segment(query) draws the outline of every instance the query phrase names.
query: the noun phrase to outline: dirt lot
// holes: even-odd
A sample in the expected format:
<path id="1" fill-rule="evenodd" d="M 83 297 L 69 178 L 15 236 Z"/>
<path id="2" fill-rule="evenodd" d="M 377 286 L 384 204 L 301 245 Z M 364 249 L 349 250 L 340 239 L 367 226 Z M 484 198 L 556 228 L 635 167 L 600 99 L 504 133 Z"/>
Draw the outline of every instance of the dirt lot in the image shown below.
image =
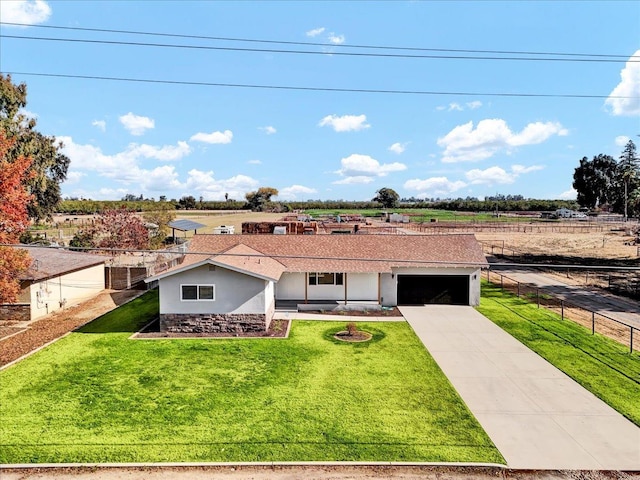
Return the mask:
<path id="1" fill-rule="evenodd" d="M 20 333 L 0 339 L 0 367 L 16 360 L 34 350 L 52 341 L 102 315 L 112 310 L 118 306 L 143 293 L 142 291 L 132 290 L 119 291 L 107 290 L 90 300 L 55 313 L 30 323 Z M 5 336 L 15 332 L 15 327 L 10 327 L 13 331 L 6 329 Z"/>
<path id="2" fill-rule="evenodd" d="M 640 478 L 640 472 L 556 471 L 518 471 L 493 468 L 433 466 L 281 466 L 240 466 L 238 467 L 186 467 L 88 468 L 30 469 L 25 471 L 13 470 L 0 471 L 0 476 L 5 480 L 125 480 L 203 480 L 208 479 L 231 480 L 296 480 L 300 479 L 325 480 L 399 479 L 406 480 L 543 480 L 635 480 Z"/>
<path id="3" fill-rule="evenodd" d="M 476 233 L 476 238 L 480 241 L 496 245 L 495 251 L 499 254 L 497 246 L 501 246 L 504 240 L 505 248 L 536 255 L 559 255 L 563 256 L 620 259 L 631 259 L 638 258 L 638 246 L 626 245 L 634 240 L 632 236 L 623 231 L 604 231 L 606 232 L 583 233 L 519 233 L 509 232 L 497 233 L 493 232 L 483 233 Z"/>

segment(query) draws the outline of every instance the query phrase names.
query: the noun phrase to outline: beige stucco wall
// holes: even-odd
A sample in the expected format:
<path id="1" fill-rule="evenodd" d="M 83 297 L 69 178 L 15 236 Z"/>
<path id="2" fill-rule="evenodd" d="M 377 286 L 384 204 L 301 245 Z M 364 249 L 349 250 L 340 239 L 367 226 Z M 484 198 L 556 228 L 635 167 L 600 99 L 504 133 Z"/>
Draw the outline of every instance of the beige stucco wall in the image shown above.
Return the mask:
<path id="1" fill-rule="evenodd" d="M 32 284 L 27 290 L 31 305 L 31 319 L 33 320 L 62 309 L 67 308 L 92 298 L 105 289 L 104 278 L 105 280 L 104 263 L 89 268 Z"/>

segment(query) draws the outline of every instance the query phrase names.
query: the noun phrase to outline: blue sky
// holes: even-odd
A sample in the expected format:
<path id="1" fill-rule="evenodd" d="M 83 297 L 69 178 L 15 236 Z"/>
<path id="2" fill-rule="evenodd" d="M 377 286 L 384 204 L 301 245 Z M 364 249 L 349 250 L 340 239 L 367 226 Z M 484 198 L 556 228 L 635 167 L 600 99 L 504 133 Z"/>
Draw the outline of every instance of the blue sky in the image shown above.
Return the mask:
<path id="1" fill-rule="evenodd" d="M 0 25 L 0 70 L 28 85 L 27 115 L 37 116 L 39 131 L 60 138 L 71 161 L 68 179 L 62 186 L 64 196 L 118 200 L 128 193 L 156 198 L 189 195 L 206 199 L 243 198 L 245 193 L 261 186 L 276 187 L 282 200 L 330 199 L 369 200 L 382 187 L 394 188 L 402 197 L 459 197 L 514 193 L 533 198 L 575 198 L 571 176 L 581 157 L 606 153 L 618 158 L 625 143 L 640 134 L 640 2 L 590 1 L 407 2 L 219 1 L 1 1 L 0 20 L 32 26 Z M 28 75 L 24 73 L 93 76 L 166 81 L 423 92 L 440 92 L 436 95 L 295 90 L 129 82 Z M 321 45 L 300 45 L 53 29 L 42 26 L 100 29 L 285 42 L 307 42 Z M 13 36 L 260 49 L 249 51 L 143 46 L 26 39 Z M 501 54 L 415 50 L 363 49 L 352 45 L 454 50 L 541 52 L 545 55 Z M 525 57 L 529 60 L 389 57 L 384 55 Z M 494 94 L 588 95 L 601 98 L 498 96 Z M 607 57 L 567 57 L 550 53 L 603 55 Z M 281 53 L 268 50 L 299 50 L 312 53 Z M 343 52 L 378 54 L 374 56 L 347 56 Z"/>

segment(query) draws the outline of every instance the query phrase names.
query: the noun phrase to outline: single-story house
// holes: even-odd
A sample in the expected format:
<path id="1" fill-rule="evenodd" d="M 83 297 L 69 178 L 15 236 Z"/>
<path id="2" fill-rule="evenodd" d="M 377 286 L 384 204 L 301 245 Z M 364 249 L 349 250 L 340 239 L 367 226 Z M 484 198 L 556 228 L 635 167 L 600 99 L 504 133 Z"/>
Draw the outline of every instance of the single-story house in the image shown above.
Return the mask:
<path id="1" fill-rule="evenodd" d="M 192 238 L 183 263 L 147 280 L 159 284 L 161 331 L 178 332 L 258 331 L 268 328 L 278 300 L 301 304 L 328 301 L 349 303 L 368 302 L 388 306 L 435 303 L 478 305 L 480 297 L 480 270 L 488 265 L 480 245 L 472 234 L 447 235 L 196 235 Z"/>
<path id="2" fill-rule="evenodd" d="M 21 292 L 17 303 L 0 305 L 0 320 L 18 320 L 23 321 L 34 320 L 56 311 L 84 301 L 93 297 L 105 289 L 105 257 L 93 254 L 69 251 L 56 248 L 44 247 L 20 246 L 20 248 L 27 250 L 32 261 L 30 268 L 19 277 L 21 284 Z"/>

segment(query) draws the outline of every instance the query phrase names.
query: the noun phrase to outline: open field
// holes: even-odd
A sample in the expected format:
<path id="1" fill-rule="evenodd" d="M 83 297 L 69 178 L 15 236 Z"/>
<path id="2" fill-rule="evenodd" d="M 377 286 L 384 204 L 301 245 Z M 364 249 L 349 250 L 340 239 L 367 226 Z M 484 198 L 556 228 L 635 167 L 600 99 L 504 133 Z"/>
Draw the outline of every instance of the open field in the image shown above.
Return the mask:
<path id="1" fill-rule="evenodd" d="M 305 460 L 503 462 L 502 457 L 406 323 L 363 323 L 360 328 L 373 334 L 373 341 L 356 345 L 333 340 L 333 334 L 344 328 L 343 324 L 295 321 L 289 339 L 130 340 L 131 334 L 157 315 L 157 292 L 149 292 L 0 373 L 0 463 L 199 461 L 301 461 Z"/>
<path id="2" fill-rule="evenodd" d="M 640 426 L 640 352 L 629 353 L 628 347 L 599 334 L 592 335 L 590 330 L 574 322 L 561 320 L 561 315 L 543 308 L 538 309 L 536 305 L 483 281 L 480 312 L 532 350 L 540 355 L 637 425 Z"/>

